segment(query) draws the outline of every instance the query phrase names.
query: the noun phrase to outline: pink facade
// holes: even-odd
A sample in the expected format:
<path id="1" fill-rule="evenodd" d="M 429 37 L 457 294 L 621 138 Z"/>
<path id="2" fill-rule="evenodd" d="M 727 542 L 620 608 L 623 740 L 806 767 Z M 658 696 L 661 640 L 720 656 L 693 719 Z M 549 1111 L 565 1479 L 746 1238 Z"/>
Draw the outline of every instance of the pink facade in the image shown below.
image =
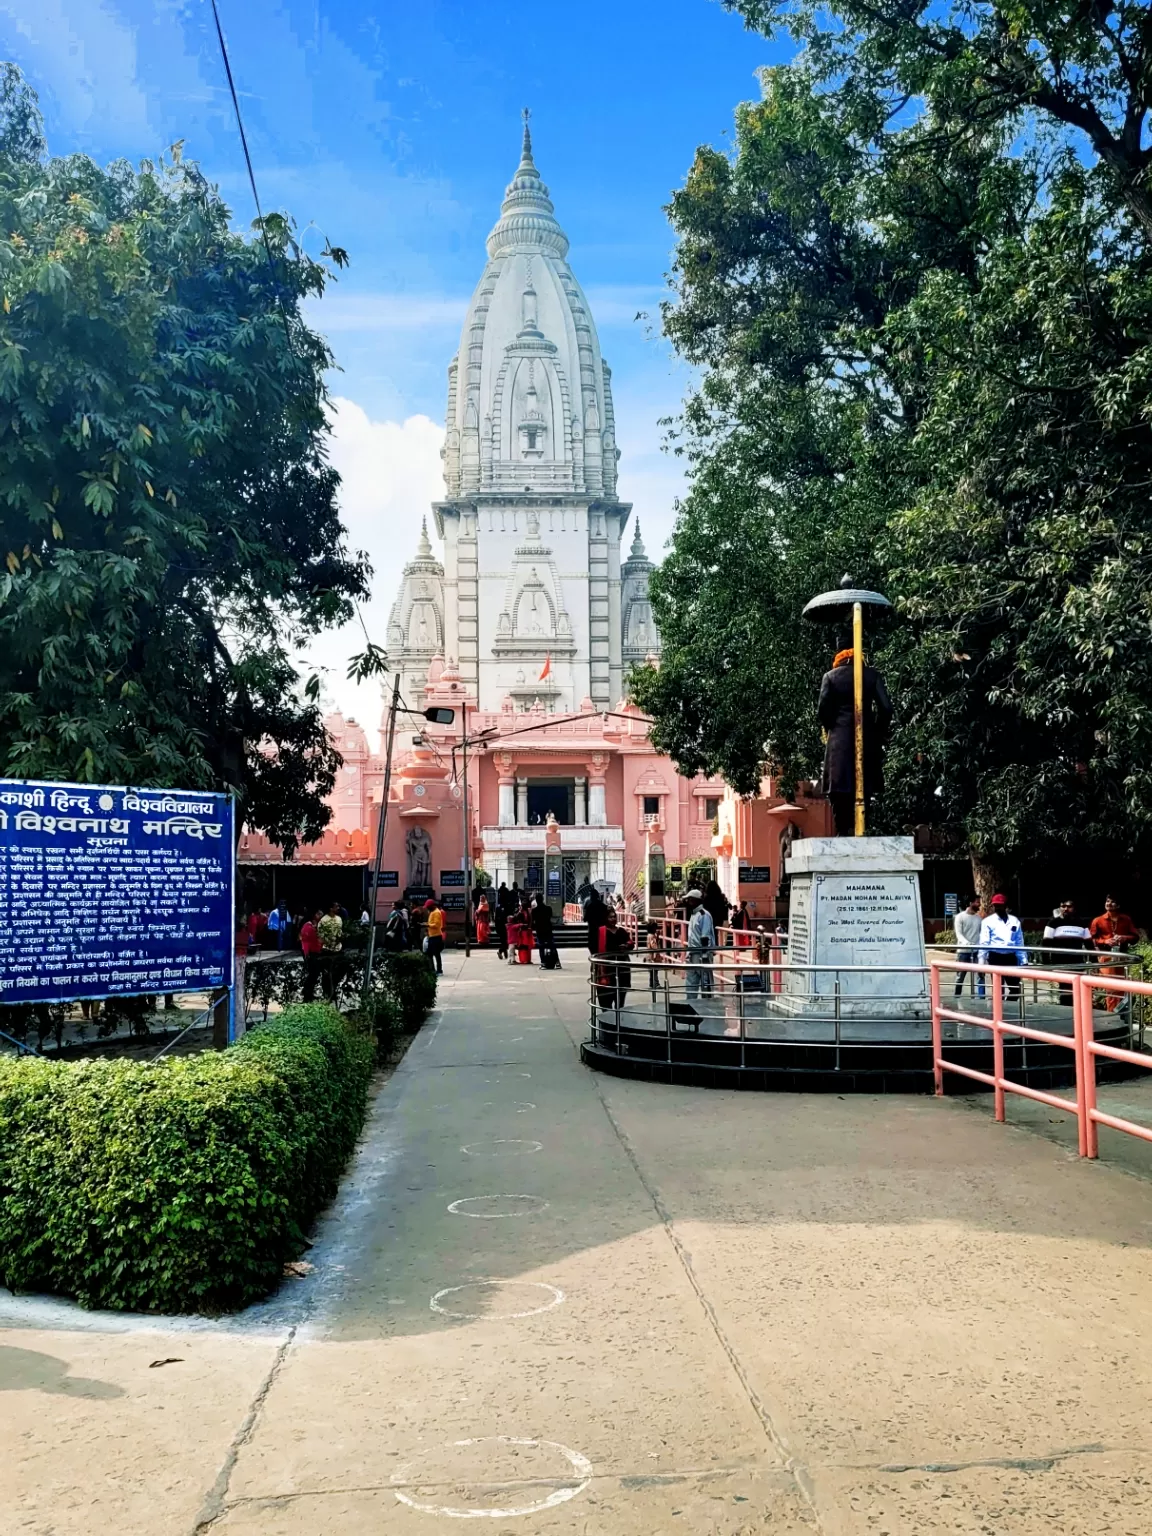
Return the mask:
<path id="1" fill-rule="evenodd" d="M 688 780 L 649 745 L 647 720 L 630 704 L 602 713 L 588 700 L 572 715 L 552 715 L 541 706 L 518 711 L 510 698 L 499 711 L 478 710 L 453 664 L 433 660 L 423 703 L 455 709 L 453 726 L 432 726 L 419 717 L 401 717 L 397 730 L 378 911 L 406 890 L 430 888 L 447 898 L 461 891 L 464 845 L 461 736 L 467 708 L 469 809 L 472 866 L 484 869 L 493 882 L 543 890 L 545 838 L 549 815 L 555 819 L 560 851 L 550 898 L 557 907 L 587 881 L 607 881 L 615 892 L 632 893 L 645 863 L 648 826 L 658 822 L 667 864 L 712 857 L 713 822 L 726 790 L 719 778 Z M 369 753 L 361 726 L 336 714 L 327 721 L 336 745 L 346 759 L 332 797 L 335 829 L 365 828 L 373 851 L 384 772 L 382 757 Z"/>
<path id="2" fill-rule="evenodd" d="M 554 716 L 541 706 L 518 710 L 509 697 L 499 711 L 479 710 L 454 664 L 433 659 L 422 703 L 455 710 L 453 726 L 430 725 L 419 715 L 398 718 L 378 909 L 380 916 L 406 890 L 433 890 L 456 911 L 463 895 L 464 846 L 461 736 L 467 708 L 469 809 L 472 868 L 482 868 L 493 881 L 545 889 L 545 838 L 550 815 L 556 819 L 551 839 L 560 846 L 549 897 L 557 911 L 585 881 L 606 881 L 614 891 L 632 894 L 645 867 L 648 829 L 655 822 L 667 867 L 695 859 L 715 860 L 717 879 L 732 901 L 748 898 L 754 915 L 765 921 L 781 914 L 782 865 L 794 838 L 831 835 L 828 803 L 803 788 L 795 801 L 784 801 L 766 778 L 757 797 L 738 797 L 719 777 L 688 779 L 650 745 L 647 720 L 628 701 L 605 713 L 586 700 L 578 712 Z M 357 722 L 334 713 L 326 722 L 344 762 L 332 795 L 333 823 L 324 841 L 340 845 L 345 860 L 372 864 L 384 772 L 383 756 L 370 752 L 365 732 Z"/>
<path id="3" fill-rule="evenodd" d="M 834 835 L 829 801 L 815 794 L 811 785 L 802 785 L 795 800 L 786 800 L 776 792 L 771 779 L 763 779 L 757 797 L 740 797 L 726 787 L 718 812 L 716 833 L 709 849 L 716 862 L 717 880 L 732 903 L 747 898 L 752 914 L 762 921 L 785 915 L 786 884 L 784 863 L 792 844 L 796 839 Z"/>

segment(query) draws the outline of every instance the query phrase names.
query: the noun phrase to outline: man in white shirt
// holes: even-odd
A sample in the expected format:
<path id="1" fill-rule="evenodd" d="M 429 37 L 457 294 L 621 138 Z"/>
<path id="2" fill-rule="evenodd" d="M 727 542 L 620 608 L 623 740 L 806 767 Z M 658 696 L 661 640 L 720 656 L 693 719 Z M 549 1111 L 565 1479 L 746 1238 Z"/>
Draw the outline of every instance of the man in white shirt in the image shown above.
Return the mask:
<path id="1" fill-rule="evenodd" d="M 1028 963 L 1021 925 L 1018 919 L 1008 911 L 1007 897 L 997 892 L 992 899 L 992 912 L 982 920 L 980 936 L 980 963 L 1004 966 L 1013 965 L 1024 967 Z M 1020 997 L 1021 988 L 1019 978 L 1005 978 L 1005 996 L 1011 999 Z"/>
<path id="2" fill-rule="evenodd" d="M 712 992 L 712 976 L 709 968 L 712 962 L 712 952 L 716 946 L 716 934 L 712 916 L 703 905 L 700 892 L 693 891 L 688 893 L 686 904 L 691 906 L 687 935 L 687 957 L 689 964 L 686 986 L 686 996 L 693 997 Z"/>
<path id="3" fill-rule="evenodd" d="M 976 963 L 982 927 L 979 898 L 973 897 L 963 910 L 957 911 L 953 920 L 957 961 L 963 963 Z M 961 995 L 966 977 L 971 981 L 970 989 L 983 998 L 985 994 L 983 975 L 977 972 L 956 972 L 955 996 Z"/>

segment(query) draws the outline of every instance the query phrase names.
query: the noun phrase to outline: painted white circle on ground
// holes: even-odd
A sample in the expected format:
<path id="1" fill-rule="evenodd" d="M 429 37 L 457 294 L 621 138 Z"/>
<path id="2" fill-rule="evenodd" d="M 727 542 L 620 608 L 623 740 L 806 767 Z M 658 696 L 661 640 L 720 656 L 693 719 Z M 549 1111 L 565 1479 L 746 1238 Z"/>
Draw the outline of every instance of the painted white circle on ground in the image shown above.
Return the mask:
<path id="1" fill-rule="evenodd" d="M 431 1298 L 430 1309 L 443 1315 L 462 1320 L 502 1320 L 524 1318 L 548 1311 L 566 1300 L 564 1292 L 555 1286 L 542 1282 L 495 1280 L 480 1280 L 441 1289 Z"/>
<path id="2" fill-rule="evenodd" d="M 496 1219 L 531 1214 L 544 1210 L 549 1203 L 540 1197 L 527 1194 L 497 1194 L 461 1198 L 449 1204 L 448 1212 L 483 1219 Z"/>
<path id="3" fill-rule="evenodd" d="M 533 1154 L 543 1150 L 543 1144 L 538 1141 L 520 1138 L 497 1138 L 464 1145 L 461 1149 L 465 1154 L 472 1156 L 506 1156 L 513 1157 Z"/>
<path id="4" fill-rule="evenodd" d="M 494 1436 L 453 1441 L 413 1459 L 391 1477 L 396 1499 L 415 1510 L 450 1518 L 507 1518 L 538 1513 L 573 1499 L 587 1487 L 594 1469 L 587 1457 L 556 1442 L 506 1436 Z M 553 1489 L 541 1498 L 542 1486 Z M 453 1502 L 442 1502 L 447 1495 Z"/>

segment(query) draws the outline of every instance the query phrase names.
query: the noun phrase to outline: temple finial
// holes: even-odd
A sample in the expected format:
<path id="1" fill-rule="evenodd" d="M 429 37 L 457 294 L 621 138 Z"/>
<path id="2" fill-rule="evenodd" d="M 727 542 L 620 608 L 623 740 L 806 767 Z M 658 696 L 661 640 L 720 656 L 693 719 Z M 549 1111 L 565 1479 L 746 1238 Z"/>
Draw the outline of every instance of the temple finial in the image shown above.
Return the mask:
<path id="1" fill-rule="evenodd" d="M 522 155 L 522 163 L 533 164 L 532 145 L 529 122 L 531 111 L 526 105 L 522 110 L 523 128 Z"/>

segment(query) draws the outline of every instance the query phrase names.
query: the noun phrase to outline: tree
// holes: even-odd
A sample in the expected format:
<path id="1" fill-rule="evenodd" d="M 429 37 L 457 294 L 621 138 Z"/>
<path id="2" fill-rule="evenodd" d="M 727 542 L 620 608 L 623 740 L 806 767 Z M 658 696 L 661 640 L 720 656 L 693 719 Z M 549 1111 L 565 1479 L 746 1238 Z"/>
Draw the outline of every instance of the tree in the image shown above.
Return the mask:
<path id="1" fill-rule="evenodd" d="M 686 405 L 679 448 L 688 460 L 692 485 L 678 519 L 672 550 L 651 584 L 664 647 L 660 666 L 634 675 L 636 700 L 656 716 L 655 739 L 688 771 L 721 771 L 742 792 L 756 787 L 766 757 L 787 789 L 818 768 L 819 744 L 813 704 L 815 685 L 830 660 L 827 637 L 798 621 L 805 601 L 849 572 L 859 583 L 882 584 L 878 540 L 891 514 L 914 496 L 920 480 L 911 445 L 926 403 L 923 356 L 889 337 L 890 321 L 914 298 L 929 271 L 972 272 L 993 227 L 1012 227 L 1032 192 L 1028 168 L 1002 166 L 996 134 L 956 148 L 944 159 L 926 145 L 924 129 L 892 132 L 882 97 L 818 91 L 804 67 L 764 72 L 764 100 L 738 108 L 735 159 L 702 148 L 669 213 L 679 238 L 675 261 L 676 301 L 665 307 L 665 331 L 681 353 L 702 371 L 702 383 Z"/>
<path id="2" fill-rule="evenodd" d="M 1148 128 L 1152 97 L 1152 37 L 1147 4 L 1137 0 L 1097 0 L 1077 5 L 1028 0 L 1007 5 L 991 0 L 951 0 L 942 6 L 926 0 L 836 0 L 831 8 L 811 0 L 721 0 L 726 8 L 740 13 L 750 27 L 769 33 L 784 28 L 804 44 L 813 76 L 822 86 L 847 81 L 852 89 L 880 95 L 897 108 L 922 99 L 933 114 L 936 137 L 941 144 L 975 126 L 1017 126 L 1028 116 L 1072 136 L 1077 149 L 1083 144 L 1107 172 L 1113 195 L 1123 201 L 1146 234 L 1152 231 L 1152 198 L 1147 179 L 1152 157 Z"/>
<path id="3" fill-rule="evenodd" d="M 686 766 L 720 769 L 742 790 L 755 786 L 762 756 L 788 786 L 819 763 L 812 700 L 827 657 L 798 618 L 804 600 L 848 571 L 896 600 L 900 624 L 873 641 L 898 703 L 882 816 L 892 830 L 930 821 L 972 854 L 976 882 L 986 891 L 1023 858 L 1077 846 L 1137 859 L 1148 846 L 1152 788 L 1147 772 L 1152 676 L 1144 662 L 1152 589 L 1149 563 L 1150 278 L 1144 230 L 1110 165 L 1089 166 L 1043 125 L 989 113 L 978 91 L 965 107 L 961 74 L 941 107 L 908 105 L 916 75 L 851 66 L 834 31 L 799 67 L 766 73 L 764 102 L 738 110 L 735 159 L 702 149 L 670 212 L 679 238 L 667 334 L 704 375 L 681 427 L 692 478 L 669 556 L 652 587 L 666 647 L 660 670 L 636 677 L 637 699 L 655 714 L 657 737 Z M 844 73 L 835 81 L 826 60 L 836 54 Z"/>
<path id="4" fill-rule="evenodd" d="M 1069 161 L 1052 184 L 1052 199 L 1020 237 L 996 242 L 975 286 L 936 276 L 904 316 L 908 336 L 932 356 L 932 407 L 919 428 L 918 445 L 927 473 L 920 499 L 891 520 L 883 555 L 907 623 L 903 642 L 889 649 L 889 668 L 904 705 L 889 810 L 897 818 L 943 822 L 960 830 L 991 886 L 1000 861 L 1077 844 L 1139 858 L 1148 852 L 1152 830 L 1152 661 L 1146 641 L 1152 602 L 1152 526 L 1146 489 L 1152 469 L 1149 387 L 1152 365 L 1152 263 L 1143 237 L 1093 192 L 1093 177 Z"/>
<path id="5" fill-rule="evenodd" d="M 316 680 L 301 682 L 296 653 L 316 631 L 349 618 L 369 576 L 363 557 L 348 555 L 336 506 L 338 479 L 325 458 L 327 346 L 303 324 L 300 301 L 323 290 L 330 266 L 305 256 L 283 216 L 270 215 L 249 239 L 230 230 L 228 208 L 178 146 L 160 162 L 99 168 L 87 157 L 47 158 L 33 97 L 11 66 L 0 82 L 0 771 L 17 776 L 236 789 L 244 819 L 286 848 L 319 835 L 329 816 L 324 803 L 340 761 L 323 728 Z"/>

